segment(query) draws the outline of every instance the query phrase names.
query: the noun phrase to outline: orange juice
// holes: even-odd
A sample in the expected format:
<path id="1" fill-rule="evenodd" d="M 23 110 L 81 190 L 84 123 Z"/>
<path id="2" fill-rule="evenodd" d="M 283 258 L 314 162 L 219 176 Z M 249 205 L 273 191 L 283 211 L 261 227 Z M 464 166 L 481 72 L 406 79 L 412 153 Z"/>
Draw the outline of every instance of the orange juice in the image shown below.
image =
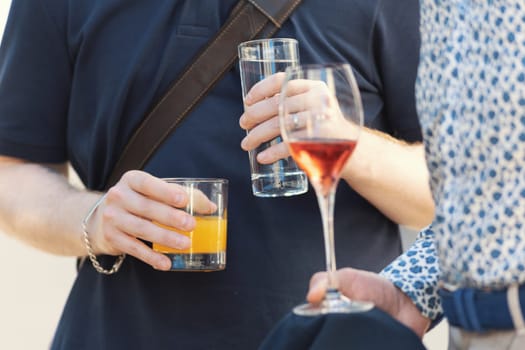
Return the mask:
<path id="1" fill-rule="evenodd" d="M 166 182 L 177 186 L 179 190 L 183 189 L 188 194 L 188 203 L 183 210 L 194 217 L 196 221 L 195 229 L 191 231 L 183 231 L 156 223 L 162 227 L 187 236 L 191 241 L 190 248 L 181 250 L 165 246 L 154 242 L 152 249 L 167 256 L 171 261 L 171 271 L 217 271 L 224 270 L 226 266 L 226 245 L 228 180 L 215 178 L 164 178 Z"/>
<path id="2" fill-rule="evenodd" d="M 185 235 L 191 239 L 191 244 L 190 248 L 182 250 L 172 248 L 157 243 L 153 243 L 153 249 L 159 252 L 173 254 L 202 254 L 224 252 L 226 251 L 226 242 L 227 220 L 218 216 L 195 216 L 196 222 L 196 228 L 192 231 L 184 231 L 176 230 L 171 227 L 156 223 L 157 225 Z"/>

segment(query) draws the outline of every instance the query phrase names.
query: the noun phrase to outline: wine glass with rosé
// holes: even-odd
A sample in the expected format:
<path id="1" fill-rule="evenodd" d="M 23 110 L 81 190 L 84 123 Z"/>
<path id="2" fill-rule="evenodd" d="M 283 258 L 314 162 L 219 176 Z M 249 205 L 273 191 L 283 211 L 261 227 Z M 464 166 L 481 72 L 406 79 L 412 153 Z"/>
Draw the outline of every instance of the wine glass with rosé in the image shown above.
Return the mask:
<path id="1" fill-rule="evenodd" d="M 287 68 L 280 95 L 279 110 L 279 118 L 282 137 L 295 161 L 306 174 L 317 196 L 321 214 L 323 228 L 328 286 L 324 300 L 319 305 L 303 304 L 294 308 L 294 313 L 301 315 L 316 315 L 330 313 L 347 313 L 367 311 L 373 307 L 373 303 L 349 300 L 339 292 L 336 272 L 334 230 L 333 220 L 336 188 L 340 179 L 344 165 L 351 156 L 356 146 L 363 122 L 363 109 L 359 90 L 350 65 L 345 63 L 317 65 L 300 65 Z"/>

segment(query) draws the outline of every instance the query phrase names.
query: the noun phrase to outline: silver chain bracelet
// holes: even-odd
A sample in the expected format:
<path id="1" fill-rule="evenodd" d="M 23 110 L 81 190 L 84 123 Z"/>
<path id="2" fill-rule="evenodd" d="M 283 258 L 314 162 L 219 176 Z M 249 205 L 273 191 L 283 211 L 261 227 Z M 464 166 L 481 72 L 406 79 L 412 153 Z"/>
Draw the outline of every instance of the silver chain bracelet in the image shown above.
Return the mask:
<path id="1" fill-rule="evenodd" d="M 90 242 L 87 228 L 87 224 L 96 210 L 105 199 L 106 195 L 100 197 L 90 210 L 82 222 L 81 225 L 83 232 L 83 238 L 88 254 L 90 260 L 93 266 L 98 273 L 109 275 L 116 273 L 120 268 L 127 254 L 120 254 L 112 267 L 108 270 L 102 267 L 94 253 L 93 249 Z"/>

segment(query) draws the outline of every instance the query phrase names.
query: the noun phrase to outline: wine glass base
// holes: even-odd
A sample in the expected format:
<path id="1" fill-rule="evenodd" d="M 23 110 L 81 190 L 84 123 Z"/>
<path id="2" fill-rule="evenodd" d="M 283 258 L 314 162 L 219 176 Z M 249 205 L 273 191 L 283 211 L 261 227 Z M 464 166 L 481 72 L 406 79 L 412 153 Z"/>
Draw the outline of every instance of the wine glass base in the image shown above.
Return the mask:
<path id="1" fill-rule="evenodd" d="M 294 314 L 302 316 L 314 316 L 333 313 L 356 313 L 365 312 L 371 310 L 375 305 L 371 302 L 357 301 L 351 300 L 343 296 L 337 290 L 327 291 L 325 299 L 318 305 L 314 305 L 307 303 L 297 306 L 293 310 Z"/>

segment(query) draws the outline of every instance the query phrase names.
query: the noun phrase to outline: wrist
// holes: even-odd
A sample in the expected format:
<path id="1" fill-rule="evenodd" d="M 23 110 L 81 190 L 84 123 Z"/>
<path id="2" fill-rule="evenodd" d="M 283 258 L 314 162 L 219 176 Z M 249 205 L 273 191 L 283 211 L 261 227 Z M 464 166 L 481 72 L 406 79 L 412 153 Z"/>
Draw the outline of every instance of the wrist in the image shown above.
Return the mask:
<path id="1" fill-rule="evenodd" d="M 414 331 L 418 336 L 422 338 L 428 329 L 431 323 L 430 319 L 424 316 L 413 302 L 404 292 L 397 288 L 395 288 L 398 294 L 399 306 L 398 312 L 397 319 L 405 325 Z"/>
<path id="2" fill-rule="evenodd" d="M 96 256 L 98 252 L 92 242 L 89 232 L 90 221 L 99 207 L 103 202 L 106 196 L 107 195 L 102 195 L 97 201 L 89 211 L 86 216 L 82 221 L 81 225 L 83 233 L 83 239 L 88 256 L 92 264 L 96 271 L 102 274 L 110 275 L 115 273 L 119 271 L 120 267 L 126 256 L 125 254 L 119 255 L 113 265 L 110 269 L 106 269 L 101 266 Z M 95 223 L 93 226 L 97 226 Z"/>
<path id="3" fill-rule="evenodd" d="M 376 175 L 375 172 L 374 163 L 371 159 L 370 154 L 375 152 L 373 151 L 375 146 L 374 144 L 369 142 L 368 128 L 362 128 L 361 135 L 354 151 L 352 155 L 345 165 L 341 174 L 341 178 L 343 179 L 351 185 L 356 187 L 370 185 Z"/>
<path id="4" fill-rule="evenodd" d="M 82 237 L 83 244 L 87 255 L 86 236 L 87 231 L 87 238 L 89 242 L 89 246 L 92 252 L 97 255 L 106 253 L 105 251 L 100 245 L 99 239 L 98 237 L 100 216 L 99 215 L 100 211 L 100 207 L 105 199 L 105 193 L 97 193 L 97 197 L 95 201 L 90 200 L 89 205 L 87 210 L 85 210 L 84 215 L 82 219 L 81 226 L 83 232 Z"/>

